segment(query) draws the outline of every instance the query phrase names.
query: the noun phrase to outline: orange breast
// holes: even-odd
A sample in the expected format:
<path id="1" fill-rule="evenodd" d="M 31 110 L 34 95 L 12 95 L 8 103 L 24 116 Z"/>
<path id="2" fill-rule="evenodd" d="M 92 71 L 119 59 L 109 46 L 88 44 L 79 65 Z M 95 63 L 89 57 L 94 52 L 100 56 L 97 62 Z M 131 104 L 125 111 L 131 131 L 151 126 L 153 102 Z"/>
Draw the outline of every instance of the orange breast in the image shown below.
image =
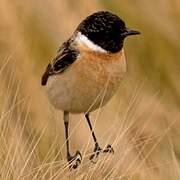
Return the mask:
<path id="1" fill-rule="evenodd" d="M 106 104 L 111 98 L 115 93 L 119 86 L 123 76 L 126 70 L 126 63 L 123 51 L 115 54 L 110 54 L 94 52 L 91 51 L 86 47 L 81 46 L 80 48 L 80 55 L 78 59 L 62 73 L 56 75 L 49 78 L 47 89 L 50 100 L 55 107 L 59 109 L 71 112 L 78 113 L 92 111 Z"/>

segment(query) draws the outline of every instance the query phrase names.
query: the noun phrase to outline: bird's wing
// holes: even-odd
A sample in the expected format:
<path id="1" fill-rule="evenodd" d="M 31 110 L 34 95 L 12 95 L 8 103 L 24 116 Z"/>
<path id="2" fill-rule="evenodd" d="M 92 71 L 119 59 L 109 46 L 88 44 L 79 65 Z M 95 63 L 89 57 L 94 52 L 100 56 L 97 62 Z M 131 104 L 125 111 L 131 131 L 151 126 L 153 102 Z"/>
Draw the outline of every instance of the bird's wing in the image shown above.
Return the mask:
<path id="1" fill-rule="evenodd" d="M 79 53 L 78 50 L 73 47 L 72 46 L 72 42 L 71 44 L 70 40 L 66 42 L 62 44 L 62 45 L 59 49 L 57 55 L 52 61 L 53 62 L 49 63 L 42 77 L 41 83 L 44 87 L 45 86 L 48 80 L 49 76 L 56 74 L 61 73 L 66 69 L 76 60 Z"/>

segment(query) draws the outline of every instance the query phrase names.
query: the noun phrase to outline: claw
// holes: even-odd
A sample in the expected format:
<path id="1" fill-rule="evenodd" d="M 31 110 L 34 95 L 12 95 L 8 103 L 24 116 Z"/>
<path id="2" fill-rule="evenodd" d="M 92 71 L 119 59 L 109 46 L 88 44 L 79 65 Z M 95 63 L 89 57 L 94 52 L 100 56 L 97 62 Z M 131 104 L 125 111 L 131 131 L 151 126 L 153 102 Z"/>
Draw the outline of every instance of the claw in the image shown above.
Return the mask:
<path id="1" fill-rule="evenodd" d="M 114 150 L 111 145 L 107 145 L 106 149 L 103 150 L 104 153 L 110 153 L 114 154 Z"/>
<path id="2" fill-rule="evenodd" d="M 98 144 L 95 144 L 94 152 L 93 153 L 90 157 L 89 159 L 90 159 L 92 163 L 96 163 L 96 161 L 95 161 L 99 155 L 100 153 L 101 152 L 106 153 L 110 153 L 114 154 L 114 150 L 111 145 L 107 145 L 107 146 L 103 151 Z"/>
<path id="3" fill-rule="evenodd" d="M 95 144 L 94 152 L 93 153 L 90 157 L 89 160 L 90 158 L 91 162 L 96 163 L 96 161 L 93 161 L 96 159 L 98 159 L 96 158 L 100 155 L 99 154 L 102 150 L 98 144 Z"/>
<path id="4" fill-rule="evenodd" d="M 77 151 L 75 155 L 74 156 L 70 156 L 70 154 L 67 158 L 68 162 L 69 162 L 70 166 L 69 165 L 70 170 L 75 169 L 80 165 L 82 160 L 82 156 L 80 152 L 81 151 Z"/>

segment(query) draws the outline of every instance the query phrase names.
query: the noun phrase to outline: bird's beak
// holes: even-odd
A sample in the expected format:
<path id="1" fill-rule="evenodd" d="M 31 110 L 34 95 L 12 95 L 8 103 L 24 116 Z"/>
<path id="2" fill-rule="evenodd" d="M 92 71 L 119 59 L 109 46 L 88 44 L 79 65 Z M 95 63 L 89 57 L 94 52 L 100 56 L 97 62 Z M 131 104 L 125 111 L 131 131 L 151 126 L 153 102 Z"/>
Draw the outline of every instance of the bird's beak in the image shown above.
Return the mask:
<path id="1" fill-rule="evenodd" d="M 138 31 L 129 29 L 129 27 L 128 29 L 127 27 L 125 32 L 120 35 L 125 37 L 133 35 L 137 35 L 142 34 Z"/>

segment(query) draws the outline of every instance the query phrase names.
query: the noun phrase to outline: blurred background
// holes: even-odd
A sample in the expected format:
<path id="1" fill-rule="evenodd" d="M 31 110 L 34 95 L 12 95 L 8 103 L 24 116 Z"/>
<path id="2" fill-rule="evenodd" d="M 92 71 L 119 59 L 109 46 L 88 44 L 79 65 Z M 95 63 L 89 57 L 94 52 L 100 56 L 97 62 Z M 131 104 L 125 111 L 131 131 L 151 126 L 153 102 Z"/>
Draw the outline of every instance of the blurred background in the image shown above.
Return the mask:
<path id="1" fill-rule="evenodd" d="M 100 179 L 165 180 L 180 180 L 180 144 L 179 140 L 180 136 L 180 87 L 179 78 L 180 68 L 180 23 L 180 0 L 166 0 L 152 1 L 138 0 L 134 1 L 126 0 L 95 0 L 89 1 L 81 0 L 77 1 L 73 0 L 35 0 L 18 0 L 14 1 L 6 0 L 0 0 L 0 7 L 0 92 L 0 179 Z M 70 125 L 70 137 L 71 149 L 74 154 L 78 148 L 84 156 L 81 167 L 76 171 L 69 171 L 65 152 L 64 126 L 61 113 L 54 109 L 49 103 L 44 89 L 40 84 L 41 76 L 48 62 L 54 57 L 59 46 L 69 37 L 80 22 L 88 15 L 99 10 L 108 10 L 120 16 L 126 23 L 128 27 L 139 30 L 142 34 L 139 36 L 127 39 L 125 43 L 125 48 L 128 70 L 117 94 L 108 105 L 92 113 L 92 122 L 101 145 L 105 146 L 110 143 L 114 146 L 115 155 L 101 155 L 95 165 L 88 161 L 88 156 L 94 148 L 88 127 L 82 115 L 72 115 Z"/>

